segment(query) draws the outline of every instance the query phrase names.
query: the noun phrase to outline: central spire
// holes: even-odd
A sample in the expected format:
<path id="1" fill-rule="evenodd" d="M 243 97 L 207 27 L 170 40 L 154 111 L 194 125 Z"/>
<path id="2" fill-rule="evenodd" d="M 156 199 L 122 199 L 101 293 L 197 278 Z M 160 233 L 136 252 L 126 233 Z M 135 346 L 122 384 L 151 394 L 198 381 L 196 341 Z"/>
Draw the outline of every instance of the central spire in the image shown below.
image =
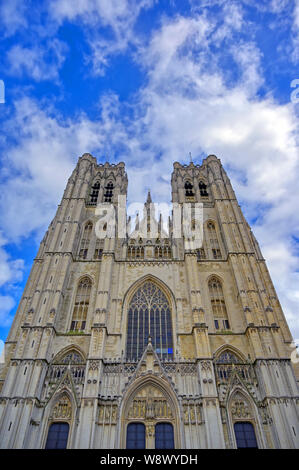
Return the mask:
<path id="1" fill-rule="evenodd" d="M 148 204 L 152 203 L 152 200 L 150 190 L 148 190 L 147 198 L 146 203 Z"/>

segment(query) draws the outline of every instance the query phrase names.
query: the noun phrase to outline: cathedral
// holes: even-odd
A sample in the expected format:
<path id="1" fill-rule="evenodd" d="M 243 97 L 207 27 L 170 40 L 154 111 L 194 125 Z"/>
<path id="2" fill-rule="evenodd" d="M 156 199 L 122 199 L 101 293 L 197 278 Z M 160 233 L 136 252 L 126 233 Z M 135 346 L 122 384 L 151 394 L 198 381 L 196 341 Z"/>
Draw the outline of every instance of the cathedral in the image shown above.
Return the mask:
<path id="1" fill-rule="evenodd" d="M 157 212 L 150 193 L 134 221 L 128 217 L 126 202 L 128 181 L 124 162 L 99 164 L 91 154 L 85 153 L 80 158 L 68 182 L 56 214 L 41 243 L 5 345 L 5 362 L 0 365 L 0 449 L 234 449 L 238 448 L 299 449 L 299 417 L 298 364 L 291 359 L 293 340 L 259 246 L 242 212 L 229 179 L 219 159 L 211 154 L 199 164 L 174 162 L 171 180 L 172 204 L 167 218 Z"/>

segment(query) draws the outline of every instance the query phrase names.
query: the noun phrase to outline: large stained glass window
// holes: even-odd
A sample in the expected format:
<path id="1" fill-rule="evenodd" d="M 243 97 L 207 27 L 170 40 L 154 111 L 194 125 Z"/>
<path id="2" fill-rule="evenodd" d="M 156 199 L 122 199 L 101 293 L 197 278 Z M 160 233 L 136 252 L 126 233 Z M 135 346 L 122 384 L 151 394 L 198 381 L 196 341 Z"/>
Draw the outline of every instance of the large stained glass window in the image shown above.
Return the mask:
<path id="1" fill-rule="evenodd" d="M 169 303 L 165 295 L 156 284 L 150 281 L 146 281 L 137 291 L 132 298 L 129 306 L 128 317 L 127 348 L 127 358 L 133 360 L 139 359 L 142 355 L 148 343 L 149 336 L 151 336 L 151 340 L 154 348 L 161 360 L 171 359 L 173 356 L 173 344 L 171 318 L 171 313 Z"/>
<path id="2" fill-rule="evenodd" d="M 50 425 L 45 448 L 48 449 L 65 449 L 67 446 L 68 437 L 69 429 L 69 424 L 64 422 L 55 422 Z"/>
<path id="3" fill-rule="evenodd" d="M 127 439 L 126 448 L 129 449 L 145 449 L 145 425 L 142 423 L 129 423 L 127 429 Z"/>

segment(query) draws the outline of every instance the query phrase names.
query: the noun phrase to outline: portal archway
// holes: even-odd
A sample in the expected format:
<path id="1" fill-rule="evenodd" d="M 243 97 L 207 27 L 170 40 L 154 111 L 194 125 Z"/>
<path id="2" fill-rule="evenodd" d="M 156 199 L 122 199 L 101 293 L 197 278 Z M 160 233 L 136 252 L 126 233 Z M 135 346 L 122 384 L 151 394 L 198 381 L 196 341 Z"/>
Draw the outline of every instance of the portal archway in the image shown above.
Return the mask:
<path id="1" fill-rule="evenodd" d="M 159 445 L 163 445 L 163 448 L 180 448 L 181 444 L 180 439 L 180 418 L 179 408 L 176 397 L 170 388 L 161 381 L 153 377 L 146 379 L 138 379 L 128 392 L 124 398 L 121 410 L 121 432 L 120 447 L 125 448 L 129 445 L 128 435 L 130 439 L 130 427 L 133 430 L 132 424 L 141 424 L 145 427 L 139 426 L 134 427 L 134 433 L 140 431 L 140 436 L 134 436 L 135 441 L 142 441 L 142 433 L 144 433 L 145 445 L 146 449 L 154 449 L 158 439 Z M 164 423 L 164 426 L 156 426 L 161 424 Z"/>

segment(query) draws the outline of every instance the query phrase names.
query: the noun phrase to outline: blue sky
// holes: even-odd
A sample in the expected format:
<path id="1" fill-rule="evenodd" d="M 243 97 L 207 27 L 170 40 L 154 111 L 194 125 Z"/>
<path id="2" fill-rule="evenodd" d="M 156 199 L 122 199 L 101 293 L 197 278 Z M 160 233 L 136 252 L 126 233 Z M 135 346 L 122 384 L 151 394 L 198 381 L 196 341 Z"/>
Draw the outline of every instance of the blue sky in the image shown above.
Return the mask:
<path id="1" fill-rule="evenodd" d="M 299 77 L 299 0 L 293 0 L 197 0 L 52 0 L 44 1 L 0 0 L 0 45 L 1 67 L 0 78 L 5 84 L 5 103 L 0 104 L 1 133 L 0 138 L 0 339 L 5 340 L 41 239 L 55 213 L 67 181 L 79 156 L 86 152 L 92 153 L 100 161 L 125 161 L 129 179 L 129 201 L 143 201 L 150 184 L 154 201 L 170 201 L 170 178 L 173 161 L 188 163 L 190 151 L 195 163 L 200 163 L 203 157 L 212 153 L 220 158 L 228 173 L 244 212 L 260 244 L 293 335 L 299 339 L 299 288 L 298 133 L 299 99 L 291 100 L 291 82 Z"/>

